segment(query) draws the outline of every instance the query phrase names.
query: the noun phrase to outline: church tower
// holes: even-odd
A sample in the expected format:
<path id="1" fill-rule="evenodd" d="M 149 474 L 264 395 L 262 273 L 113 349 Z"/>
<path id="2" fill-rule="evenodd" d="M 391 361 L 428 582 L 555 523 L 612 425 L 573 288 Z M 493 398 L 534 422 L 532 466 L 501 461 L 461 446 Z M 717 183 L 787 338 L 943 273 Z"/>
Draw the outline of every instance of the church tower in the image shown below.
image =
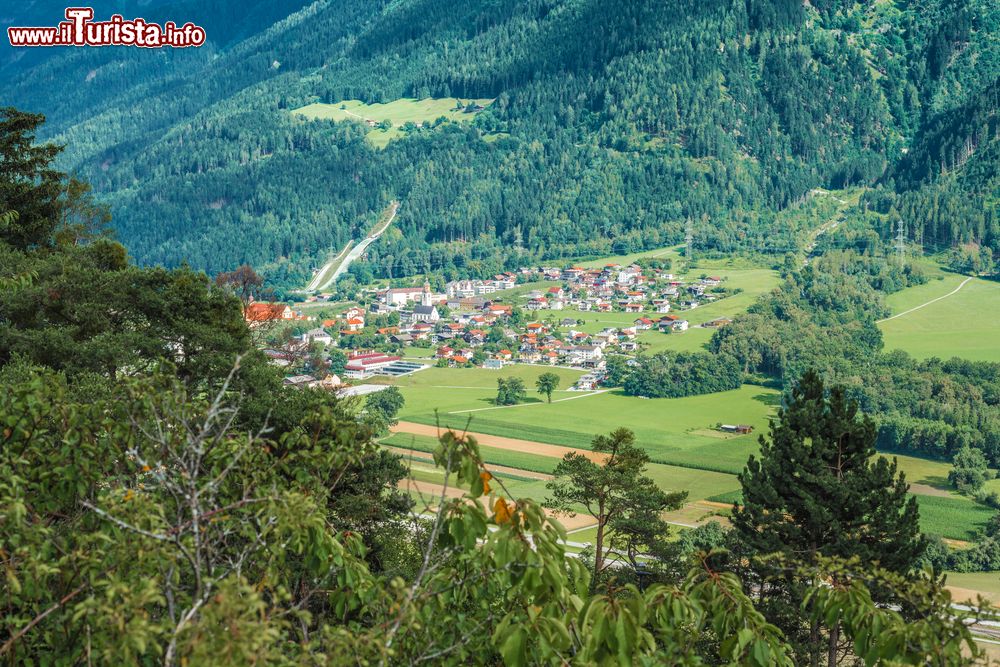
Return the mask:
<path id="1" fill-rule="evenodd" d="M 421 305 L 426 306 L 432 306 L 431 291 L 429 281 L 425 279 L 421 301 Z"/>

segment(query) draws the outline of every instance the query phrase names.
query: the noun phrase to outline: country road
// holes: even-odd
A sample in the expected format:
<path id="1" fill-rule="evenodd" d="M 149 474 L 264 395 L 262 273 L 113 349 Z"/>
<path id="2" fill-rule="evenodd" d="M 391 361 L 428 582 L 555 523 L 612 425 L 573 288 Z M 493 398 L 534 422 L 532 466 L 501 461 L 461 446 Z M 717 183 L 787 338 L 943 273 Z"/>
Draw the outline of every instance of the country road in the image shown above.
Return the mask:
<path id="1" fill-rule="evenodd" d="M 377 224 L 375 229 L 364 239 L 352 247 L 350 242 L 342 252 L 328 262 L 321 268 L 310 282 L 307 289 L 311 291 L 316 291 L 324 289 L 335 282 L 349 267 L 352 262 L 361 257 L 369 246 L 382 235 L 395 218 L 400 206 L 399 201 L 393 201 L 389 207 L 389 216 L 385 221 Z M 325 274 L 335 265 L 337 266 L 329 278 L 324 279 Z"/>

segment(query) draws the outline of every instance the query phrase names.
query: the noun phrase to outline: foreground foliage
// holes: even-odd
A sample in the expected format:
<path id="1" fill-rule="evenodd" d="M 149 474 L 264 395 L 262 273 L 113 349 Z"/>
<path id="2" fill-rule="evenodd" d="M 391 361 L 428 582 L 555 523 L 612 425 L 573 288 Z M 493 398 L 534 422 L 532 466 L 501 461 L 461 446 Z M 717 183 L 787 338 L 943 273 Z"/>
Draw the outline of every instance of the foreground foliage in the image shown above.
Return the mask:
<path id="1" fill-rule="evenodd" d="M 113 399 L 88 402 L 73 397 L 60 375 L 39 372 L 0 396 L 3 456 L 0 460 L 0 543 L 5 575 L 0 655 L 15 662 L 92 661 L 116 663 L 214 664 L 383 663 L 629 664 L 634 663 L 792 665 L 783 634 L 757 611 L 734 575 L 718 571 L 705 556 L 677 583 L 657 583 L 644 589 L 610 582 L 591 593 L 589 571 L 559 544 L 566 533 L 532 501 L 509 497 L 501 478 L 483 465 L 474 438 L 444 432 L 434 456 L 462 497 L 438 499 L 439 512 L 431 519 L 388 517 L 379 523 L 399 546 L 375 564 L 360 532 L 344 525 L 340 500 L 373 447 L 367 428 L 338 410 L 305 411 L 298 426 L 275 438 L 234 428 L 237 411 L 225 389 L 215 396 L 192 396 L 167 376 L 125 382 Z M 919 578 L 898 587 L 926 599 L 917 624 L 875 604 L 858 578 L 842 588 L 812 588 L 812 608 L 840 616 L 860 655 L 893 659 L 895 664 L 960 663 L 959 652 L 975 648 L 960 616 L 946 612 L 947 596 Z"/>

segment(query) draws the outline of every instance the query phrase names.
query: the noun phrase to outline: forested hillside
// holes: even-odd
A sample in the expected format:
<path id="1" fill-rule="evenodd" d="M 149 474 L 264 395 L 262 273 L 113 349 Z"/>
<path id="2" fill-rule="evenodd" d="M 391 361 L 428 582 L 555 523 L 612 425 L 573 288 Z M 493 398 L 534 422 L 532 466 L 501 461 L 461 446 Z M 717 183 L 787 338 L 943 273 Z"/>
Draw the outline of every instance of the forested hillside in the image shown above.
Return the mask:
<path id="1" fill-rule="evenodd" d="M 527 260 L 618 253 L 678 242 L 690 218 L 698 248 L 783 254 L 801 244 L 801 234 L 775 214 L 817 187 L 874 186 L 863 205 L 908 220 L 910 235 L 936 248 L 968 243 L 997 247 L 997 9 L 987 0 L 940 0 L 853 3 L 746 0 L 637 1 L 585 0 L 343 2 L 283 3 L 288 15 L 261 2 L 241 18 L 236 4 L 218 6 L 205 48 L 181 50 L 79 49 L 6 74 L 5 99 L 49 116 L 48 137 L 70 145 L 60 165 L 86 177 L 110 204 L 119 235 L 139 263 L 190 264 L 214 273 L 247 262 L 261 268 L 273 284 L 299 284 L 327 255 L 367 228 L 391 198 L 404 202 L 393 228 L 369 253 L 371 271 L 393 277 L 432 271 L 486 273 Z M 364 141 L 364 124 L 304 120 L 292 110 L 313 102 L 386 102 L 407 97 L 496 98 L 471 124 L 448 122 L 411 131 L 381 150 Z M 164 3 L 156 12 L 185 21 L 195 10 L 188 3 Z"/>

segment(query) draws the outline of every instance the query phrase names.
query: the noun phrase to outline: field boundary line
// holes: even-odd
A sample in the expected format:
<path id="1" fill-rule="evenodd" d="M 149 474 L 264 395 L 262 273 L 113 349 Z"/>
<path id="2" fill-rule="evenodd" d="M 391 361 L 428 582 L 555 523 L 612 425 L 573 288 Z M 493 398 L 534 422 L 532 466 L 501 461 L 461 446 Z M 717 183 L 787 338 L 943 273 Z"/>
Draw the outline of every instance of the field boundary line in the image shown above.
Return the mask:
<path id="1" fill-rule="evenodd" d="M 919 305 L 892 316 L 881 320 L 876 321 L 876 324 L 887 322 L 911 313 L 924 307 L 953 295 L 959 291 L 969 282 L 974 278 L 971 277 L 967 277 L 952 291 L 944 295 L 937 297 Z"/>
<path id="2" fill-rule="evenodd" d="M 606 389 L 555 400 L 550 403 L 543 402 L 533 403 L 527 403 L 503 406 L 496 406 L 455 411 L 449 412 L 445 414 L 460 414 L 483 411 L 495 410 L 511 408 L 524 407 L 553 404 L 566 401 L 573 400 L 606 393 L 611 390 Z"/>

